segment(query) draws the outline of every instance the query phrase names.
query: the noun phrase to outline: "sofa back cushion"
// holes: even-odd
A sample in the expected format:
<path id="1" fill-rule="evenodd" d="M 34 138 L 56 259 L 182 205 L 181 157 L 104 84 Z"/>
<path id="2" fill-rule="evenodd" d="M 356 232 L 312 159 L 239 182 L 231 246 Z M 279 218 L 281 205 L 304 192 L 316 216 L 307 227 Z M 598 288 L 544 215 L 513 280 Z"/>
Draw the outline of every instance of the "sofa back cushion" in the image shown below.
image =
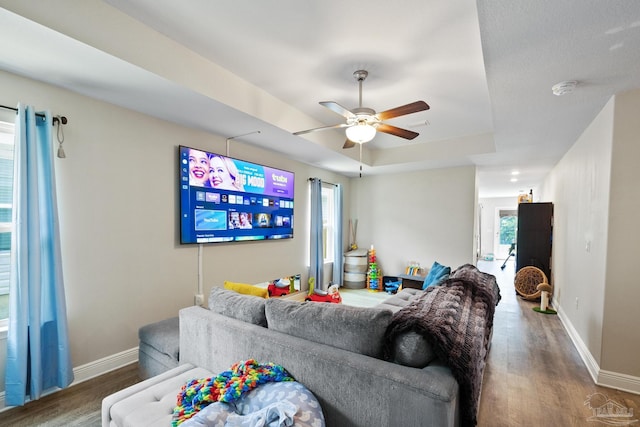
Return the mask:
<path id="1" fill-rule="evenodd" d="M 265 312 L 265 305 L 266 299 L 257 296 L 241 294 L 230 290 L 214 287 L 211 291 L 209 298 L 209 309 L 214 312 L 222 315 L 246 322 L 266 327 L 267 323 Z"/>
<path id="2" fill-rule="evenodd" d="M 392 312 L 386 309 L 356 307 L 333 303 L 301 302 L 271 298 L 266 301 L 265 310 L 268 328 L 290 335 L 353 352 L 377 358 L 382 358 L 383 352 L 383 340 L 385 332 L 391 320 Z"/>

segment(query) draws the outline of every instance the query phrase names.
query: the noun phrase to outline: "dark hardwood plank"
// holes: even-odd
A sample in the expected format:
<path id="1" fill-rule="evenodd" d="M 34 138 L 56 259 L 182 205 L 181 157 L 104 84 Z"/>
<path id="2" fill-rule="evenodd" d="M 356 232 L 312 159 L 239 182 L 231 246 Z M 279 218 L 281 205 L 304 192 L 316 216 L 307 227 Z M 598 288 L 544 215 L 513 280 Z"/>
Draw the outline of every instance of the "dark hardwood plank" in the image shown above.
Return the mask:
<path id="1" fill-rule="evenodd" d="M 16 407 L 0 413 L 0 426 L 23 427 L 45 426 L 50 427 L 86 427 L 101 426 L 101 402 L 104 397 L 140 381 L 138 374 L 138 365 L 135 363 L 46 396 L 36 401 L 27 403 L 24 407 Z"/>

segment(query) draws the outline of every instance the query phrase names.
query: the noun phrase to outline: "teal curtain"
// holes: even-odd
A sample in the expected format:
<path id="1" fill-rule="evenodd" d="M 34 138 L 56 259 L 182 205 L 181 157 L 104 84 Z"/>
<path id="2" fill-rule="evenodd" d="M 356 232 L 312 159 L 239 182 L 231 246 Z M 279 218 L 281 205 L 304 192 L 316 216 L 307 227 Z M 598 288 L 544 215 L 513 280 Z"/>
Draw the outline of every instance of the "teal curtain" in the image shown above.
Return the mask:
<path id="1" fill-rule="evenodd" d="M 336 217 L 334 222 L 335 226 L 334 247 L 333 279 L 333 283 L 342 285 L 343 263 L 343 229 L 342 225 L 343 223 L 343 209 L 342 184 L 336 184 L 334 192 L 334 199 L 335 213 Z"/>
<path id="2" fill-rule="evenodd" d="M 323 279 L 323 267 L 324 263 L 323 248 L 323 227 L 322 204 L 322 181 L 318 178 L 311 178 L 310 181 L 310 235 L 310 266 L 309 277 L 314 279 L 314 289 L 322 289 Z"/>
<path id="3" fill-rule="evenodd" d="M 11 243 L 10 299 L 5 386 L 5 402 L 7 406 L 23 405 L 27 400 L 36 400 L 46 391 L 55 387 L 64 388 L 73 381 L 68 335 L 61 256 L 53 156 L 52 121 L 50 112 L 36 114 L 33 107 L 18 105 L 15 130 L 13 211 L 12 220 L 14 227 Z"/>

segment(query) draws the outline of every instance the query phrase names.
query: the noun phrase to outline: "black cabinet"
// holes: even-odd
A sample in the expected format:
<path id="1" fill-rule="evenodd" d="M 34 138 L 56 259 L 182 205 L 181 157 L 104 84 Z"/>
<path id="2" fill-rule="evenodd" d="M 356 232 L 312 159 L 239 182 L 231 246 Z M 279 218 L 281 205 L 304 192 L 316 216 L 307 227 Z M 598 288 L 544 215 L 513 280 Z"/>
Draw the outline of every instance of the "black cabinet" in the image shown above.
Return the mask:
<path id="1" fill-rule="evenodd" d="M 534 266 L 542 270 L 551 282 L 551 261 L 552 239 L 553 217 L 553 203 L 520 203 L 518 206 L 518 224 L 516 248 L 516 272 L 526 266 Z"/>

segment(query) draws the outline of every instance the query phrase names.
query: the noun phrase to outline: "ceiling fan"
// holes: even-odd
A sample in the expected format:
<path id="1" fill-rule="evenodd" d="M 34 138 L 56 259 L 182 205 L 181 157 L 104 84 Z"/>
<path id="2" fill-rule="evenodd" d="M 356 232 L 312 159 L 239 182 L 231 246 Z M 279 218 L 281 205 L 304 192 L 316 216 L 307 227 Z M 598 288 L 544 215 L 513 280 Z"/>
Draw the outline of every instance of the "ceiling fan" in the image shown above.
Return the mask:
<path id="1" fill-rule="evenodd" d="M 429 105 L 422 101 L 418 101 L 378 113 L 374 110 L 370 108 L 362 107 L 362 83 L 367 77 L 369 73 L 365 70 L 358 70 L 353 73 L 354 78 L 359 82 L 359 107 L 352 110 L 350 110 L 333 101 L 324 101 L 319 103 L 334 112 L 341 115 L 346 118 L 346 123 L 339 124 L 295 132 L 294 135 L 298 135 L 318 131 L 337 128 L 346 128 L 346 132 L 347 140 L 342 148 L 349 148 L 354 147 L 356 143 L 361 144 L 371 141 L 375 136 L 377 131 L 389 134 L 410 140 L 414 139 L 419 133 L 387 124 L 383 121 L 390 119 L 430 109 Z"/>

